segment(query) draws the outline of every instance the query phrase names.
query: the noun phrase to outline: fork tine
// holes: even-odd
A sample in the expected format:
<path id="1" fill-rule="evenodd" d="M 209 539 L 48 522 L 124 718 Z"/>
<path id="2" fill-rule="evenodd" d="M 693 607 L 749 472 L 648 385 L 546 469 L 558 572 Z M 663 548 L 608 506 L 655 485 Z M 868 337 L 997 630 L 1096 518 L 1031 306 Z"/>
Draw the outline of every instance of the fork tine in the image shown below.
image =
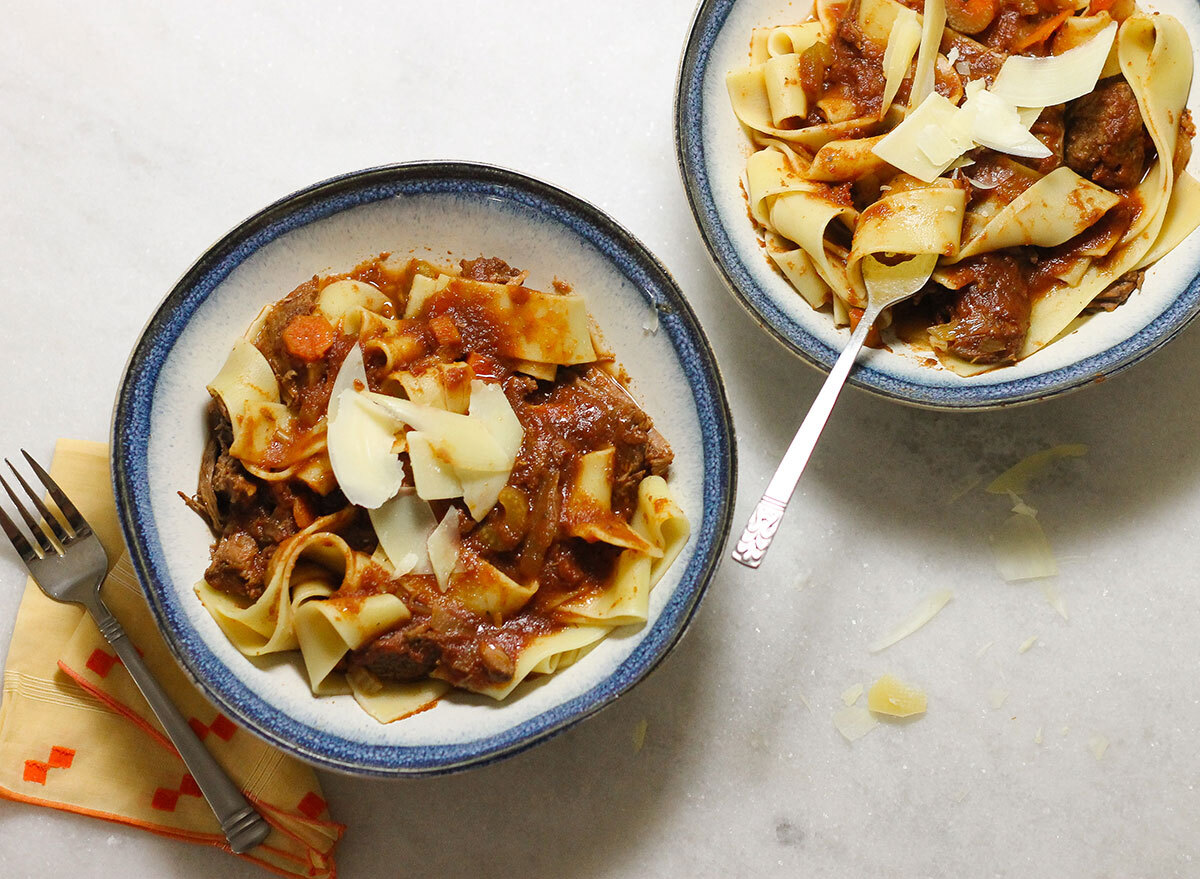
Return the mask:
<path id="1" fill-rule="evenodd" d="M 10 461 L 5 457 L 5 461 L 41 516 L 46 526 L 60 542 L 68 541 L 69 537 L 62 523 L 48 508 L 42 500 L 40 496 L 30 485 Z"/>
<path id="2" fill-rule="evenodd" d="M 45 469 L 26 451 L 22 449 L 22 454 L 65 517 L 68 524 L 75 532 L 78 537 L 90 532 L 90 527 L 82 515 Z"/>
<path id="3" fill-rule="evenodd" d="M 31 533 L 34 543 L 39 551 L 36 555 L 44 555 L 53 551 L 48 539 L 6 480 L 0 474 L 0 483 L 16 507 Z M 6 522 L 5 529 L 15 546 L 17 541 L 14 532 L 28 547 L 28 543 L 9 518 L 5 515 Z M 8 525 L 13 525 L 13 531 L 9 532 Z M 20 546 L 17 551 L 21 551 Z"/>
<path id="4" fill-rule="evenodd" d="M 21 557 L 27 564 L 35 560 L 39 557 L 37 553 L 13 521 L 1 507 L 0 510 L 0 525 Z"/>

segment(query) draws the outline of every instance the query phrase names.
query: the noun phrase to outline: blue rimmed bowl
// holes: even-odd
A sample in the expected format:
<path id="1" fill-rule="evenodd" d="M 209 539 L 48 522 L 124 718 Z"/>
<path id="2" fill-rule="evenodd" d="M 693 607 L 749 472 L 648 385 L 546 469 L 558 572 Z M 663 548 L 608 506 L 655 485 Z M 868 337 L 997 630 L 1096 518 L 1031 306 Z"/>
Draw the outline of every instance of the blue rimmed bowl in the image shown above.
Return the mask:
<path id="1" fill-rule="evenodd" d="M 243 222 L 199 258 L 157 308 L 133 351 L 116 400 L 112 429 L 112 474 L 125 538 L 156 620 L 175 657 L 218 708 L 277 747 L 320 766 L 363 775 L 408 775 L 447 772 L 507 756 L 548 738 L 596 711 L 636 684 L 662 660 L 682 636 L 717 565 L 731 521 L 737 459 L 731 418 L 717 363 L 696 317 L 664 266 L 633 236 L 597 208 L 548 184 L 497 167 L 465 163 L 429 162 L 385 166 L 331 179 L 284 198 Z M 298 658 L 253 663 L 227 640 L 192 592 L 206 567 L 210 538 L 205 525 L 181 503 L 176 491 L 193 492 L 205 438 L 206 386 L 257 312 L 315 274 L 344 270 L 385 250 L 442 261 L 495 255 L 530 272 L 530 285 L 547 287 L 558 276 L 582 293 L 619 360 L 632 377 L 632 389 L 676 452 L 671 483 L 694 527 L 690 542 L 652 594 L 649 622 L 619 630 L 565 672 L 523 685 L 504 704 L 465 693 L 398 723 L 379 725 L 347 696 L 313 699 Z"/>
<path id="2" fill-rule="evenodd" d="M 821 370 L 828 371 L 849 338 L 849 331 L 836 329 L 829 314 L 812 310 L 772 265 L 754 231 L 742 185 L 745 162 L 751 148 L 731 108 L 725 84 L 726 72 L 746 65 L 752 28 L 795 22 L 808 17 L 808 6 L 780 0 L 700 0 L 684 51 L 676 87 L 675 118 L 677 158 L 692 211 L 713 261 L 733 293 L 759 325 L 790 350 Z M 1200 251 L 1191 238 L 1149 270 L 1143 289 L 1111 313 L 1094 314 L 1068 335 L 1021 362 L 967 380 L 930 363 L 930 352 L 899 347 L 865 351 L 849 381 L 864 389 L 893 400 L 922 407 L 957 410 L 987 409 L 1036 401 L 1085 386 L 1136 363 L 1169 341 L 1200 312 Z M 1151 8 L 1176 16 L 1192 34 L 1200 34 L 1200 6 L 1193 0 L 1162 0 Z M 1190 104 L 1195 115 L 1199 89 L 1194 87 Z"/>

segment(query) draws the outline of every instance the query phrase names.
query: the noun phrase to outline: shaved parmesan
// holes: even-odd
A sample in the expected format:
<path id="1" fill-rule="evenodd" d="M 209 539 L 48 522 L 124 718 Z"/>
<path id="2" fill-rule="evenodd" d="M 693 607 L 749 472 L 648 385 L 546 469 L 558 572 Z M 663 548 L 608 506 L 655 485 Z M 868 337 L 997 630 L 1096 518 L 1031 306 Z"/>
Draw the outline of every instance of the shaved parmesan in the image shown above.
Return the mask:
<path id="1" fill-rule="evenodd" d="M 361 383 L 362 388 L 367 388 L 367 379 L 364 360 L 361 349 L 358 345 L 354 345 L 347 353 L 340 366 L 333 383 L 331 390 L 327 412 L 327 422 L 336 419 L 341 396 L 344 391 L 351 391 L 356 389 L 356 382 Z"/>
<path id="2" fill-rule="evenodd" d="M 500 384 L 475 380 L 471 382 L 470 402 L 468 412 L 471 417 L 477 419 L 486 427 L 498 444 L 503 454 L 509 459 L 505 469 L 511 469 L 513 462 L 521 447 L 524 435 L 523 429 Z"/>
<path id="3" fill-rule="evenodd" d="M 977 144 L 1015 156 L 1038 158 L 1050 156 L 1053 152 L 1027 130 L 1036 117 L 1025 125 L 1017 107 L 986 88 L 978 88 L 962 105 L 959 112 L 969 117 L 970 136 Z"/>
<path id="4" fill-rule="evenodd" d="M 463 492 L 461 482 L 453 467 L 442 457 L 435 453 L 427 436 L 419 431 L 411 431 L 407 434 L 408 452 L 418 496 L 424 500 L 447 499 L 461 496 Z"/>
<path id="5" fill-rule="evenodd" d="M 972 146 L 969 131 L 963 131 L 958 120 L 958 108 L 946 98 L 935 92 L 931 94 L 897 126 L 871 149 L 874 154 L 900 170 L 928 183 L 940 176 L 956 158 Z"/>
<path id="6" fill-rule="evenodd" d="M 1058 574 L 1057 564 L 1044 532 L 1036 518 L 1020 513 L 1013 513 L 991 537 L 991 544 L 995 565 L 1001 576 L 1008 582 L 1049 577 Z"/>
<path id="7" fill-rule="evenodd" d="M 1089 747 L 1097 761 L 1101 760 L 1109 746 L 1109 740 L 1102 735 L 1097 735 L 1089 738 Z"/>
<path id="8" fill-rule="evenodd" d="M 998 688 L 994 688 L 989 691 L 988 697 L 992 708 L 998 710 L 1004 705 L 1010 694 L 1008 690 Z"/>
<path id="9" fill-rule="evenodd" d="M 849 742 L 854 742 L 861 738 L 878 725 L 878 721 L 865 707 L 849 706 L 838 710 L 833 717 L 833 723 L 838 732 Z"/>
<path id="10" fill-rule="evenodd" d="M 328 451 L 332 469 L 340 487 L 349 502 L 371 509 L 377 508 L 397 493 L 403 483 L 404 473 L 402 462 L 393 451 L 395 425 L 388 419 L 379 415 L 378 410 L 353 390 L 345 390 L 339 396 L 335 409 L 337 415 L 328 421 L 327 435 Z"/>
<path id="11" fill-rule="evenodd" d="M 886 80 L 878 118 L 883 119 L 910 67 L 913 57 L 921 43 L 922 30 L 918 15 L 914 10 L 906 7 L 899 7 L 891 28 L 882 62 Z"/>
<path id="12" fill-rule="evenodd" d="M 864 691 L 864 685 L 860 682 L 846 689 L 840 696 L 846 706 L 853 706 L 861 696 Z"/>
<path id="13" fill-rule="evenodd" d="M 431 573 L 426 544 L 438 523 L 428 503 L 418 497 L 411 488 L 402 488 L 398 494 L 376 509 L 369 510 L 369 515 L 380 545 L 392 566 L 396 576 L 412 573 Z"/>
<path id="14" fill-rule="evenodd" d="M 1069 620 L 1069 616 L 1067 610 L 1065 602 L 1053 581 L 1047 579 L 1043 584 L 1043 594 L 1050 606 L 1065 620 Z"/>
<path id="15" fill-rule="evenodd" d="M 1031 480 L 1046 470 L 1049 465 L 1060 458 L 1081 457 L 1087 453 L 1088 447 L 1083 444 L 1064 444 L 1029 455 L 994 479 L 986 488 L 986 492 L 994 494 L 1021 493 L 1026 490 Z"/>
<path id="16" fill-rule="evenodd" d="M 924 102 L 929 97 L 935 93 L 935 71 L 939 48 L 945 28 L 946 12 L 944 0 L 925 0 L 923 11 L 922 32 L 917 61 L 914 73 L 908 107 L 910 111 Z"/>
<path id="17" fill-rule="evenodd" d="M 926 596 L 907 618 L 893 629 L 889 633 L 870 645 L 868 649 L 872 653 L 880 652 L 912 634 L 932 619 L 953 597 L 953 592 L 949 590 L 942 590 Z"/>
<path id="18" fill-rule="evenodd" d="M 1041 745 L 1043 742 L 1043 727 L 1039 726 L 1034 738 L 1035 744 Z"/>
<path id="19" fill-rule="evenodd" d="M 1024 654 L 1034 646 L 1038 640 L 1038 636 L 1035 635 L 1030 637 L 1019 646 L 1018 651 L 1019 654 Z"/>
<path id="20" fill-rule="evenodd" d="M 884 675 L 872 685 L 868 693 L 868 705 L 871 712 L 902 718 L 924 713 L 927 707 L 926 694 L 920 689 L 907 684 L 890 675 Z"/>
<path id="21" fill-rule="evenodd" d="M 440 590 L 444 593 L 449 585 L 451 575 L 457 565 L 461 548 L 459 514 L 457 508 L 451 507 L 442 520 L 429 536 L 427 546 L 430 562 Z"/>
<path id="22" fill-rule="evenodd" d="M 1025 107 L 1049 106 L 1064 103 L 1093 91 L 1103 69 L 1118 30 L 1114 21 L 1088 41 L 1059 55 L 1036 57 L 1012 55 L 1004 63 L 991 89 L 994 93 L 1014 105 Z"/>
<path id="23" fill-rule="evenodd" d="M 634 754 L 639 753 L 644 746 L 646 734 L 648 729 L 648 722 L 644 717 L 635 724 L 632 737 Z"/>
<path id="24" fill-rule="evenodd" d="M 510 461 L 506 464 L 506 455 L 485 425 L 479 420 L 431 406 L 425 406 L 379 393 L 367 392 L 362 396 L 396 422 L 408 425 L 426 435 L 431 445 L 451 463 L 457 471 L 470 470 L 492 474 L 512 466 Z"/>

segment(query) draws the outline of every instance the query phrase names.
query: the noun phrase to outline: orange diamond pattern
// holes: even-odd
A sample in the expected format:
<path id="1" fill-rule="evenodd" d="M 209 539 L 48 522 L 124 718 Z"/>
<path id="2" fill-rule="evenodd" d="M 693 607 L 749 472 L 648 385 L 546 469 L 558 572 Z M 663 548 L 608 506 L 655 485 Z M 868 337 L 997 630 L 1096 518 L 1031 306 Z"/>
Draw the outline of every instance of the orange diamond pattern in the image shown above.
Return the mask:
<path id="1" fill-rule="evenodd" d="M 184 774 L 178 789 L 172 789 L 161 787 L 157 788 L 152 796 L 151 803 L 153 808 L 163 811 L 175 811 L 180 797 L 185 795 L 199 798 L 203 794 L 191 774 Z"/>
<path id="2" fill-rule="evenodd" d="M 53 746 L 50 751 L 50 755 L 46 761 L 32 760 L 25 760 L 23 775 L 23 781 L 45 785 L 49 769 L 69 769 L 76 753 L 74 749 L 58 746 Z"/>
<path id="3" fill-rule="evenodd" d="M 237 730 L 236 725 L 222 714 L 218 713 L 211 724 L 207 724 L 195 717 L 188 718 L 188 722 L 192 729 L 203 742 L 210 732 L 214 734 L 223 740 L 229 741 Z"/>
<path id="4" fill-rule="evenodd" d="M 116 656 L 101 649 L 97 648 L 91 654 L 86 662 L 86 667 L 101 678 L 105 678 L 110 671 L 112 667 L 118 660 Z"/>
<path id="5" fill-rule="evenodd" d="M 322 798 L 313 792 L 308 792 L 302 799 L 298 805 L 298 810 L 307 817 L 315 820 L 327 809 L 327 803 Z"/>

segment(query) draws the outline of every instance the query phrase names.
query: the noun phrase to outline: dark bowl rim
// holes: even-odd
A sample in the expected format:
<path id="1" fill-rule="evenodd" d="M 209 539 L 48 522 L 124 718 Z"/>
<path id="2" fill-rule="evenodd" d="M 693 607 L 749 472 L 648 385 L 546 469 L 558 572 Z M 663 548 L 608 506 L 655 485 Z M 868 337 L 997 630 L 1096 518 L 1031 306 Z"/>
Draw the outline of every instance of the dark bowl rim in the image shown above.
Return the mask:
<path id="1" fill-rule="evenodd" d="M 213 704 L 275 747 L 315 765 L 351 774 L 396 777 L 450 773 L 511 756 L 560 733 L 606 706 L 641 681 L 673 650 L 687 629 L 720 562 L 731 525 L 736 495 L 737 453 L 733 421 L 720 368 L 698 318 L 667 268 L 636 236 L 596 206 L 562 188 L 517 171 L 485 163 L 451 160 L 423 160 L 382 165 L 335 176 L 290 193 L 242 221 L 203 253 L 159 302 L 131 350 L 118 390 L 110 430 L 112 479 L 123 536 L 141 585 L 164 640 L 186 674 Z M 590 244 L 653 303 L 675 355 L 687 375 L 701 425 L 700 438 L 704 452 L 704 510 L 692 533 L 698 547 L 673 594 L 642 642 L 610 674 L 583 693 L 490 736 L 462 743 L 423 745 L 373 745 L 337 737 L 298 722 L 264 702 L 172 618 L 169 579 L 159 568 L 145 529 L 152 520 L 142 478 L 148 439 L 129 447 L 131 419 L 151 412 L 153 392 L 163 361 L 177 340 L 177 334 L 163 342 L 175 322 L 184 327 L 197 307 L 251 252 L 294 229 L 358 206 L 405 194 L 403 186 L 439 193 L 452 193 L 455 187 L 479 187 L 493 195 L 501 192 L 565 226 Z M 215 681 L 203 666 L 206 662 L 219 667 Z M 338 755 L 313 743 L 336 744 Z M 209 290 L 197 292 L 197 284 L 211 282 Z M 598 238 L 587 238 L 581 230 L 591 230 Z M 191 308 L 179 322 L 184 304 Z M 615 249 L 627 262 L 616 262 Z M 314 215 L 297 221 L 307 211 Z"/>

